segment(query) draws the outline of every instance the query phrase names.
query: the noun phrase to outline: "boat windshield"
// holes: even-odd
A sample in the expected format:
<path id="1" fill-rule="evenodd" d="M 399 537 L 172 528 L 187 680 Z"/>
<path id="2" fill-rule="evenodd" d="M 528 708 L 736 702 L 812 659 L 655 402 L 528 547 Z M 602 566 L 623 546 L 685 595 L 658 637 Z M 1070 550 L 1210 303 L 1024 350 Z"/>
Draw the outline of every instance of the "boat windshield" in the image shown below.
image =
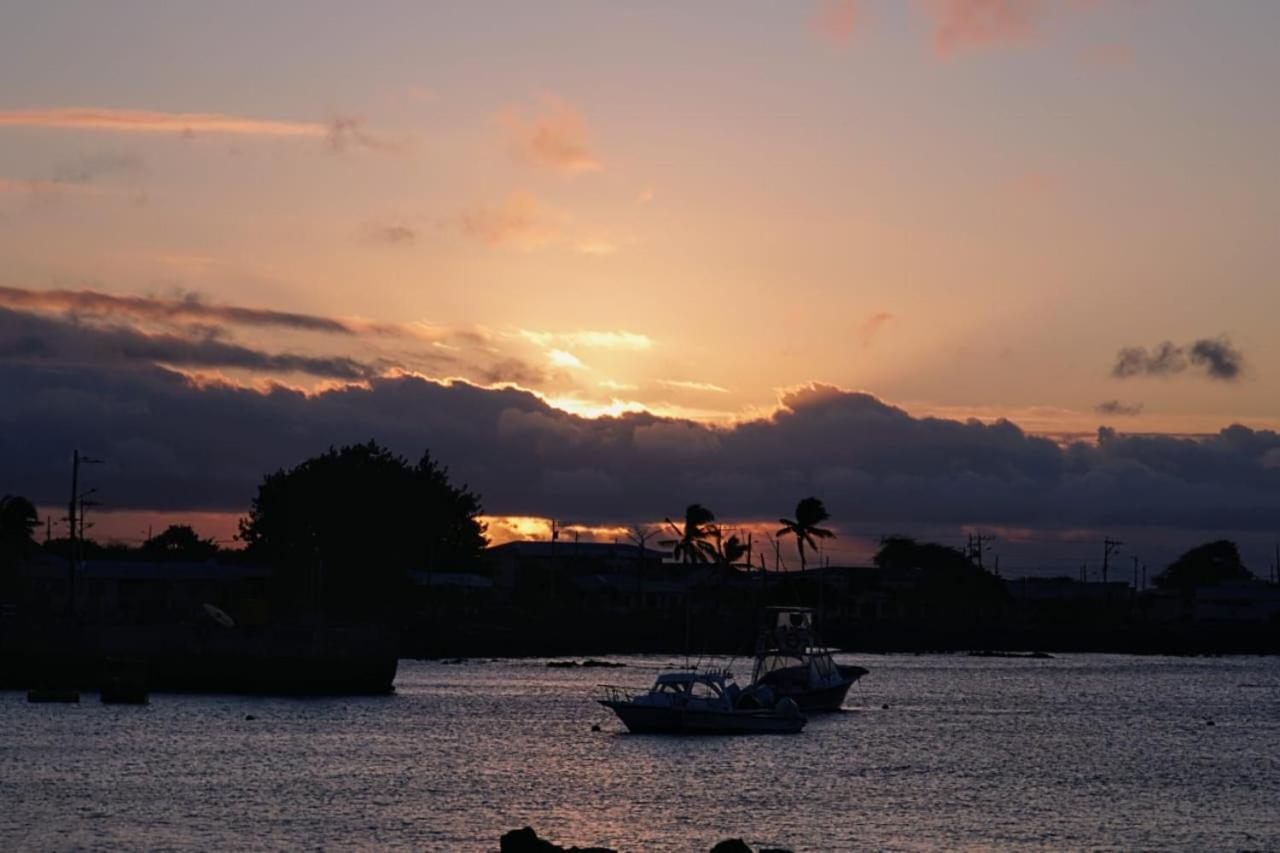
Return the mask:
<path id="1" fill-rule="evenodd" d="M 764 654 L 757 659 L 753 680 L 758 681 L 768 674 L 778 670 L 805 666 L 806 662 L 803 658 L 797 655 L 791 655 L 779 653 L 773 654 Z"/>

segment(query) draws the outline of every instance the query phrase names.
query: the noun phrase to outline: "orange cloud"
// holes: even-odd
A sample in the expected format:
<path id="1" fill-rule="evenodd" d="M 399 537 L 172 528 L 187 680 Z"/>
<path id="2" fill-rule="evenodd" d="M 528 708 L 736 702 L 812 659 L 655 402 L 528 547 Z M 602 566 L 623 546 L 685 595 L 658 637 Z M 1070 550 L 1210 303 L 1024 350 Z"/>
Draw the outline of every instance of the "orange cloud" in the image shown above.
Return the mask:
<path id="1" fill-rule="evenodd" d="M 332 131 L 324 124 L 255 119 L 216 113 L 178 113 L 144 110 L 76 107 L 57 108 L 0 111 L 0 126 L 29 127 L 151 133 L 193 133 L 200 132 L 251 135 L 324 137 Z"/>
<path id="2" fill-rule="evenodd" d="M 509 139 L 514 154 L 522 159 L 549 170 L 569 174 L 602 170 L 603 166 L 591 150 L 590 134 L 580 113 L 572 106 L 561 99 L 548 95 L 541 98 L 538 111 L 527 116 L 516 110 L 507 110 L 497 116 L 497 122 Z"/>
<path id="3" fill-rule="evenodd" d="M 554 239 L 558 232 L 554 214 L 544 208 L 532 194 L 520 190 L 510 194 L 501 206 L 495 207 L 476 208 L 463 213 L 456 222 L 458 228 L 466 235 L 480 240 L 492 246 L 512 247 L 522 249 L 533 249 L 544 245 Z"/>
<path id="4" fill-rule="evenodd" d="M 969 48 L 978 48 L 999 44 L 1015 43 L 1030 39 L 1036 34 L 1040 18 L 1044 11 L 1044 0 L 927 0 L 925 8 L 933 23 L 933 44 L 937 53 L 947 55 Z"/>
<path id="5" fill-rule="evenodd" d="M 815 10 L 811 23 L 812 30 L 819 36 L 839 45 L 847 45 L 863 21 L 865 13 L 861 0 L 820 0 Z"/>

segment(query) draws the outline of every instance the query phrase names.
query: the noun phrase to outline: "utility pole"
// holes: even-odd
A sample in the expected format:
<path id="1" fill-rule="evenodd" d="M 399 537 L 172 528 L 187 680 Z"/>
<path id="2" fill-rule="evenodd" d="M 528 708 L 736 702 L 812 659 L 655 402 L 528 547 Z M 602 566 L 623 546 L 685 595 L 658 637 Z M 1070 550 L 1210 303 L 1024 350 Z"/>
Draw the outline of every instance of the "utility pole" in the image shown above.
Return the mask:
<path id="1" fill-rule="evenodd" d="M 968 555 L 971 561 L 976 562 L 977 566 L 980 570 L 985 570 L 984 563 L 983 552 L 990 549 L 989 543 L 995 540 L 996 536 L 988 536 L 978 533 L 978 534 L 968 534 Z"/>
<path id="2" fill-rule="evenodd" d="M 81 456 L 76 448 L 73 453 L 72 477 L 70 498 L 68 506 L 68 522 L 69 552 L 68 563 L 67 608 L 69 614 L 74 613 L 74 591 L 76 570 L 80 555 L 80 544 L 77 538 L 77 508 L 81 513 L 79 520 L 79 539 L 83 540 L 83 511 L 85 495 L 79 494 L 79 469 L 81 464 L 100 464 L 102 460 Z"/>
<path id="3" fill-rule="evenodd" d="M 1136 592 L 1138 589 L 1139 561 L 1136 555 L 1133 558 L 1133 586 Z"/>
<path id="4" fill-rule="evenodd" d="M 1104 538 L 1104 556 L 1102 570 L 1102 580 L 1105 585 L 1108 581 L 1109 558 L 1123 543 L 1109 538 Z"/>

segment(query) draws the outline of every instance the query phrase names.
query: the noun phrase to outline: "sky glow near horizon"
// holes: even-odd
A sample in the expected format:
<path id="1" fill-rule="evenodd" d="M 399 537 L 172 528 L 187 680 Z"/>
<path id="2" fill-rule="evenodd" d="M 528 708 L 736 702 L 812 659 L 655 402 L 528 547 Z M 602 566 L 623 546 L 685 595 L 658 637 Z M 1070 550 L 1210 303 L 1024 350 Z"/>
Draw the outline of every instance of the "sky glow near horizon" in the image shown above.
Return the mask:
<path id="1" fill-rule="evenodd" d="M 0 291 L 0 358 L 14 364 L 101 364 L 105 355 L 176 369 L 203 384 L 324 391 L 395 375 L 527 389 L 562 410 L 590 417 L 641 411 L 727 427 L 773 416 L 786 392 L 813 383 L 866 392 L 922 418 L 1010 420 L 1032 434 L 1090 436 L 1103 424 L 1125 433 L 1213 434 L 1235 422 L 1257 430 L 1280 427 L 1280 340 L 1271 328 L 1280 305 L 1280 115 L 1274 107 L 1280 4 L 1254 0 L 1209 4 L 1180 0 L 967 0 L 671 3 L 552 2 L 536 4 L 154 3 L 15 4 L 0 33 Z"/>

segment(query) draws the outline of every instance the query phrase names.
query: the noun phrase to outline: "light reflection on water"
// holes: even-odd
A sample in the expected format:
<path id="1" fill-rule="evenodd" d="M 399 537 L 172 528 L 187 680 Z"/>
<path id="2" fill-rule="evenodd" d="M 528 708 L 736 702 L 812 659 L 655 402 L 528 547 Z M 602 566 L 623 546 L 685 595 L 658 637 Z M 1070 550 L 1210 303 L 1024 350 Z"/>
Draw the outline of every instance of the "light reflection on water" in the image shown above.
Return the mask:
<path id="1" fill-rule="evenodd" d="M 392 697 L 314 700 L 158 694 L 147 708 L 103 707 L 92 694 L 79 706 L 29 705 L 21 693 L 0 691 L 0 836 L 6 849 L 372 847 L 438 850 L 496 850 L 500 833 L 528 823 L 557 843 L 640 849 L 704 850 L 728 836 L 801 850 L 978 848 L 1277 849 L 1280 841 L 1280 660 L 1261 658 L 1179 659 L 1079 655 L 1047 660 L 978 659 L 959 656 L 847 656 L 872 672 L 853 689 L 845 713 L 816 717 L 796 736 L 697 738 L 625 735 L 613 715 L 589 700 L 598 681 L 646 685 L 666 658 L 625 658 L 626 670 L 548 669 L 541 660 L 451 664 L 404 662 Z"/>

